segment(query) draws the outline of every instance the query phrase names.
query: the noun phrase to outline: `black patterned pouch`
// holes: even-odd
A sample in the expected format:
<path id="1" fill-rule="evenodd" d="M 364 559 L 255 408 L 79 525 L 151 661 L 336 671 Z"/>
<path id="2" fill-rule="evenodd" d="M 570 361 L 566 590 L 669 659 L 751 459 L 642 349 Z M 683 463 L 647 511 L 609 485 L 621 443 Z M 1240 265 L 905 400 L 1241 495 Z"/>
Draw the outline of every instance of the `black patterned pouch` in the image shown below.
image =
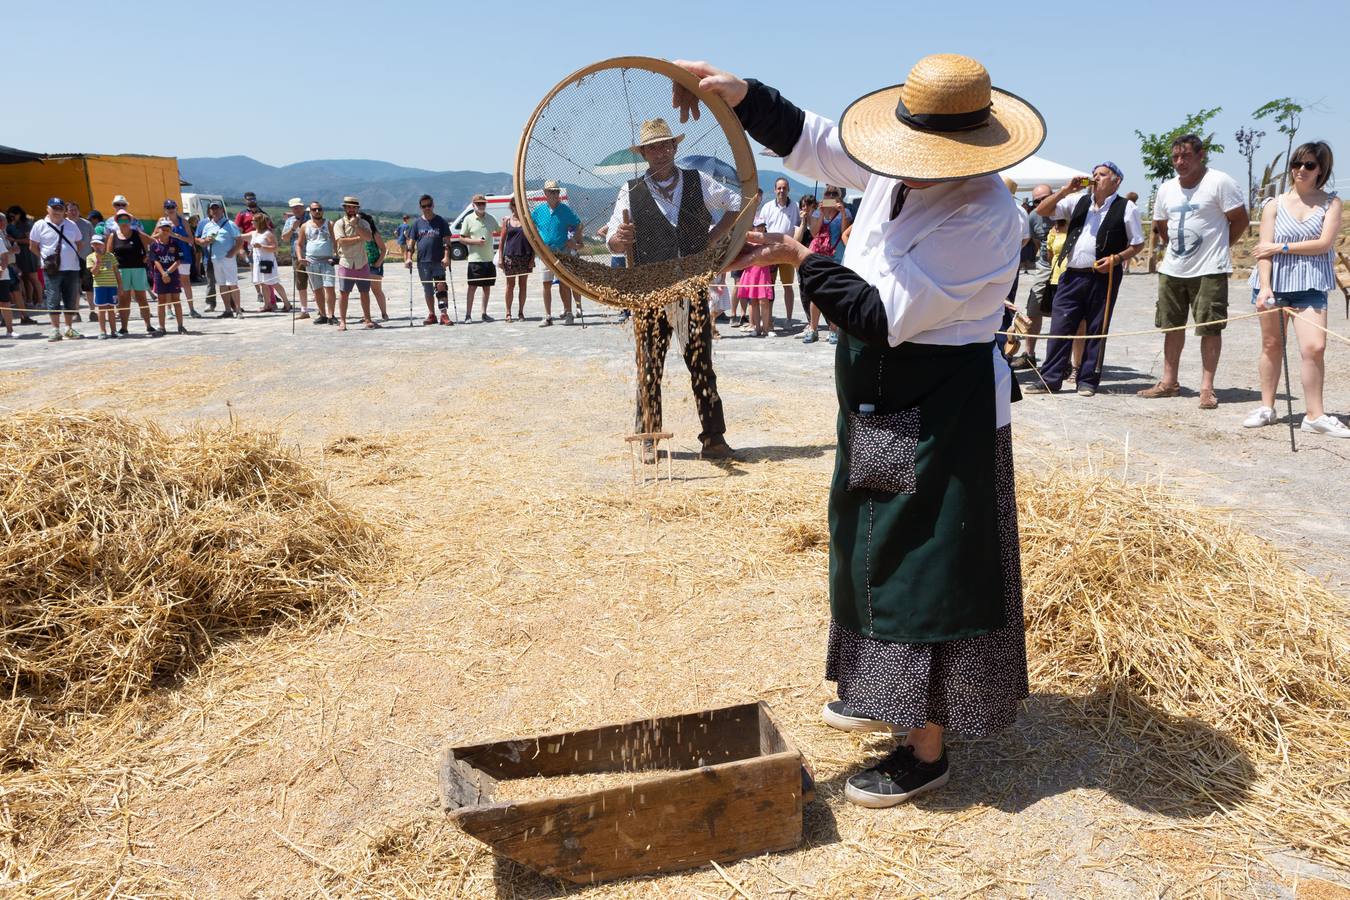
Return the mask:
<path id="1" fill-rule="evenodd" d="M 920 428 L 920 411 L 917 406 L 888 414 L 849 412 L 849 456 L 848 491 L 866 490 L 890 493 L 914 493 L 916 489 L 916 474 L 915 467 Z"/>

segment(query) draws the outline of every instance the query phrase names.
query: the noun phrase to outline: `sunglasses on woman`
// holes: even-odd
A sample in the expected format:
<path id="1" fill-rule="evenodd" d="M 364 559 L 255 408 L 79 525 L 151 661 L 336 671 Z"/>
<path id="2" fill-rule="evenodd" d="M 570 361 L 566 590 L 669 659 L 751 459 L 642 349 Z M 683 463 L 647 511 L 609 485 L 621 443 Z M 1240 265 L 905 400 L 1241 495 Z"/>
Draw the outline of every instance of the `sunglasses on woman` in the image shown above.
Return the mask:
<path id="1" fill-rule="evenodd" d="M 1302 161 L 1295 161 L 1291 166 L 1291 171 L 1301 169 L 1299 168 L 1309 171 L 1316 171 L 1319 167 L 1319 163 L 1314 160 L 1304 160 Z"/>

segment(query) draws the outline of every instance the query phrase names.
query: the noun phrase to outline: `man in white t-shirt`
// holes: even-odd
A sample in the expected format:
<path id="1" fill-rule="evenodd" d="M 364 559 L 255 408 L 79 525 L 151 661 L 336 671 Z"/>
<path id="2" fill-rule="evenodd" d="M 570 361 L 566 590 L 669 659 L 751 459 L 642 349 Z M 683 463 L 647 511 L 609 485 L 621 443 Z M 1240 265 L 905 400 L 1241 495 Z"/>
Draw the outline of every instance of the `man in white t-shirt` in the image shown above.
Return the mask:
<path id="1" fill-rule="evenodd" d="M 1219 405 L 1214 390 L 1214 379 L 1221 351 L 1223 324 L 1204 324 L 1227 319 L 1228 280 L 1232 269 L 1230 247 L 1250 223 L 1244 195 L 1232 177 L 1206 167 L 1206 150 L 1200 137 L 1189 133 L 1172 141 L 1171 156 L 1177 176 L 1165 182 L 1157 192 L 1153 212 L 1154 232 L 1166 246 L 1166 254 L 1159 268 L 1158 297 L 1154 327 L 1179 329 L 1165 334 L 1163 372 L 1158 385 L 1137 392 L 1141 398 L 1175 397 L 1180 391 L 1178 372 L 1189 312 L 1201 341 L 1202 376 L 1199 406 L 1211 410 Z"/>
<path id="2" fill-rule="evenodd" d="M 82 336 L 74 330 L 73 323 L 78 307 L 81 264 L 78 246 L 82 240 L 80 229 L 66 219 L 66 204 L 60 197 L 54 197 L 48 201 L 47 216 L 34 225 L 29 235 L 30 247 L 44 268 L 45 280 L 44 297 L 53 330 L 50 341 L 60 341 L 64 338 L 78 339 Z M 63 315 L 66 328 L 63 334 L 60 326 Z M 48 268 L 49 259 L 53 268 Z"/>
<path id="3" fill-rule="evenodd" d="M 796 204 L 792 202 L 789 192 L 790 184 L 786 178 L 779 177 L 775 182 L 774 196 L 763 204 L 757 214 L 757 221 L 763 221 L 767 234 L 781 234 L 791 238 L 800 222 L 800 213 Z M 786 326 L 791 326 L 794 298 L 795 267 L 785 264 L 777 267 L 777 277 L 783 288 L 786 311 Z M 773 336 L 774 332 L 770 331 L 768 336 Z"/>

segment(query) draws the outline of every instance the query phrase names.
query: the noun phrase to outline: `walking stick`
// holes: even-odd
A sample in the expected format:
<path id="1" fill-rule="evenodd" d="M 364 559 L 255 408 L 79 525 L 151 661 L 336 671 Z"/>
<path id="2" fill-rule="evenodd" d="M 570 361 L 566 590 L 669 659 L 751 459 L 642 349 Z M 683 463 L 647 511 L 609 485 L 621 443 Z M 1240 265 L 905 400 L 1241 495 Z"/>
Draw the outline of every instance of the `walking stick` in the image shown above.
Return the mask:
<path id="1" fill-rule="evenodd" d="M 407 282 L 408 304 L 408 315 L 409 327 L 414 326 L 413 305 L 413 274 L 411 268 L 407 268 Z"/>
<path id="2" fill-rule="evenodd" d="M 453 321 L 458 323 L 459 319 L 457 304 L 457 297 L 453 280 L 453 275 L 451 265 L 446 265 L 446 279 L 451 298 L 453 314 Z"/>
<path id="3" fill-rule="evenodd" d="M 292 334 L 295 335 L 296 329 L 296 309 L 300 302 L 298 296 L 296 268 L 296 259 L 292 253 L 292 281 L 293 287 L 291 297 L 293 302 L 291 303 L 292 321 Z"/>
<path id="4" fill-rule="evenodd" d="M 1111 309 L 1114 269 L 1114 265 L 1108 269 L 1108 278 L 1104 320 L 1101 331 L 1103 335 L 1108 334 Z M 1095 374 L 1099 380 L 1103 364 L 1107 337 L 1102 337 L 1099 350 Z"/>
<path id="5" fill-rule="evenodd" d="M 1287 347 L 1286 315 L 1286 308 L 1280 307 L 1280 322 L 1284 373 L 1285 379 L 1287 407 L 1291 452 L 1297 452 L 1295 440 L 1295 431 L 1292 410 L 1292 394 Z"/>

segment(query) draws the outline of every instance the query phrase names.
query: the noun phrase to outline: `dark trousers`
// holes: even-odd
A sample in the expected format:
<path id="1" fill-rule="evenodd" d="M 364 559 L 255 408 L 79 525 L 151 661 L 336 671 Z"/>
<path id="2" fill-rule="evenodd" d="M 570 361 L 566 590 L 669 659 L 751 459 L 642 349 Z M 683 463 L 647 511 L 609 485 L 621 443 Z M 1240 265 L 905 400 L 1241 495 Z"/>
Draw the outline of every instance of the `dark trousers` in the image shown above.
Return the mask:
<path id="1" fill-rule="evenodd" d="M 1109 326 L 1106 316 L 1108 278 L 1106 274 L 1080 270 L 1065 270 L 1054 294 L 1050 334 L 1075 335 L 1080 324 L 1086 320 L 1088 334 L 1106 334 Z M 1040 376 L 1051 390 L 1058 389 L 1069 372 L 1073 341 L 1050 339 L 1045 360 L 1040 369 Z M 1098 365 L 1103 349 L 1103 339 L 1086 341 L 1077 383 L 1081 386 L 1098 387 L 1100 379 Z M 1123 271 L 1118 265 L 1115 271 L 1110 302 L 1113 315 Z"/>
<path id="2" fill-rule="evenodd" d="M 723 438 L 726 429 L 721 399 L 717 391 L 716 378 L 712 363 L 712 326 L 705 305 L 695 302 L 689 316 L 690 338 L 686 343 L 684 359 L 691 376 L 691 381 L 701 425 L 700 442 Z M 651 378 L 652 389 L 650 399 L 651 431 L 661 431 L 662 418 L 661 385 L 665 361 L 673 328 L 661 309 L 650 315 L 636 315 L 632 318 L 637 343 L 638 377 L 635 432 L 649 430 L 643 420 L 643 382 Z"/>

